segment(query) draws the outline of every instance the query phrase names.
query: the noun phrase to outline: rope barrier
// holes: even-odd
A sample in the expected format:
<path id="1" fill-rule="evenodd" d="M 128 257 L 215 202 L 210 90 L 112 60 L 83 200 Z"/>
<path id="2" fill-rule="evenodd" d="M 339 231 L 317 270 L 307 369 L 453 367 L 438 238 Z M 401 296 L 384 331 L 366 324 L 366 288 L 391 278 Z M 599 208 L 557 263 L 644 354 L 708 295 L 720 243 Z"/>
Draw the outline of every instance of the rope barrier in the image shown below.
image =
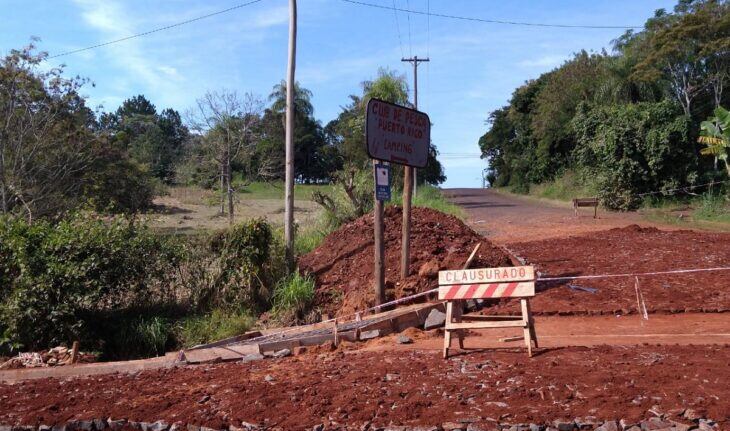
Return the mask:
<path id="1" fill-rule="evenodd" d="M 594 279 L 608 278 L 635 277 L 694 273 L 720 271 L 730 271 L 730 267 L 714 267 L 712 268 L 699 268 L 649 272 L 637 273 L 628 273 L 608 274 L 577 276 L 553 277 L 540 277 L 535 280 L 535 283 L 546 282 Z M 321 321 L 317 324 L 322 324 L 331 323 L 337 320 L 345 321 L 349 318 L 375 311 L 391 306 L 396 305 L 438 292 L 438 288 L 434 288 L 426 291 L 411 295 L 358 311 L 347 315 Z M 228 345 L 243 342 L 247 343 L 278 336 L 291 332 L 297 331 L 301 331 L 301 327 L 292 327 L 281 331 L 227 344 Z"/>

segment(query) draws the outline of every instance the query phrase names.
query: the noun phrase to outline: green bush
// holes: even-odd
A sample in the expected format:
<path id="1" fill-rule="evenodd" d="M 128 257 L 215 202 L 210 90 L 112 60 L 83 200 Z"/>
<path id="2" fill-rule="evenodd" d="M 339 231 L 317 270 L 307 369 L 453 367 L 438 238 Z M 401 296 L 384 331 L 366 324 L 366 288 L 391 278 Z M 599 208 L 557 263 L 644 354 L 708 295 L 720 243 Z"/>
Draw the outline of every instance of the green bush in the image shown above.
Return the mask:
<path id="1" fill-rule="evenodd" d="M 641 205 L 640 193 L 671 189 L 694 182 L 696 178 L 697 158 L 689 138 L 690 121 L 669 101 L 655 103 L 643 103 L 609 106 L 592 106 L 581 104 L 572 123 L 578 140 L 574 153 L 578 165 L 587 166 L 587 172 L 597 179 L 601 201 L 607 208 L 625 210 L 635 209 Z"/>
<path id="2" fill-rule="evenodd" d="M 224 231 L 214 234 L 206 246 L 193 250 L 185 265 L 186 276 L 183 283 L 189 285 L 191 292 L 191 301 L 197 310 L 205 312 L 218 308 L 226 310 L 237 310 L 243 307 L 255 310 L 262 309 L 267 305 L 270 294 L 270 288 L 281 275 L 283 264 L 283 249 L 277 245 L 270 225 L 263 219 L 254 219 L 236 225 Z"/>
<path id="3" fill-rule="evenodd" d="M 181 258 L 180 250 L 173 241 L 155 235 L 125 218 L 115 217 L 106 220 L 86 215 L 76 215 L 56 224 L 45 221 L 38 221 L 31 225 L 21 219 L 4 219 L 0 225 L 0 243 L 3 249 L 0 272 L 4 276 L 0 308 L 0 318 L 5 341 L 29 349 L 42 348 L 79 339 L 91 346 L 99 346 L 99 341 L 89 337 L 96 322 L 87 319 L 89 313 L 167 301 L 171 299 L 167 288 L 170 274 Z"/>

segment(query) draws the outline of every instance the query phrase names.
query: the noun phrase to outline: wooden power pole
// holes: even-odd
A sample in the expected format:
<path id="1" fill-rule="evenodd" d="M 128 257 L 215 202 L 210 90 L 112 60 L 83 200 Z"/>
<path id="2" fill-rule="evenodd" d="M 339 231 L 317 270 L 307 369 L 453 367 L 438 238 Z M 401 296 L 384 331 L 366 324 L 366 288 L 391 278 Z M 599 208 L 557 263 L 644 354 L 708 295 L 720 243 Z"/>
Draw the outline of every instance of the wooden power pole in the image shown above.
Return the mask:
<path id="1" fill-rule="evenodd" d="M 403 204 L 402 235 L 401 274 L 401 279 L 405 279 L 409 274 L 409 268 L 410 258 L 409 254 L 410 240 L 411 214 L 411 208 L 413 189 L 415 177 L 415 168 L 408 166 L 404 166 Z M 414 87 L 414 108 L 418 110 L 418 87 L 417 72 L 419 63 L 431 61 L 427 58 L 419 58 L 415 56 L 411 58 L 402 58 L 402 62 L 409 62 L 413 64 Z"/>
<path id="2" fill-rule="evenodd" d="M 294 270 L 294 253 L 293 249 L 294 243 L 294 213 L 294 153 L 293 148 L 294 114 L 295 71 L 296 49 L 297 17 L 297 9 L 296 0 L 289 0 L 289 12 L 290 16 L 289 29 L 288 59 L 286 92 L 286 113 L 285 142 L 285 194 L 284 229 L 286 256 L 287 263 L 290 270 Z"/>

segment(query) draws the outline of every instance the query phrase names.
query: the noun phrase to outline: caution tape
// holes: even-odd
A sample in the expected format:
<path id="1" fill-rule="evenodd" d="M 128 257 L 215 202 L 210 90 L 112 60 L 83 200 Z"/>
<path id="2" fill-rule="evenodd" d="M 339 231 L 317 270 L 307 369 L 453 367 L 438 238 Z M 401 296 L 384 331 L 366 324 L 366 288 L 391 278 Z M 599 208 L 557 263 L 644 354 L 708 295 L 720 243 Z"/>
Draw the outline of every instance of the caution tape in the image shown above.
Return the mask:
<path id="1" fill-rule="evenodd" d="M 623 277 L 632 277 L 649 276 L 662 275 L 681 274 L 705 272 L 718 271 L 729 271 L 730 267 L 715 267 L 713 268 L 687 269 L 660 271 L 637 273 L 626 273 L 610 274 L 594 275 L 576 276 L 554 277 L 542 277 L 537 279 L 536 282 L 559 281 L 564 281 L 586 279 L 614 278 Z"/>

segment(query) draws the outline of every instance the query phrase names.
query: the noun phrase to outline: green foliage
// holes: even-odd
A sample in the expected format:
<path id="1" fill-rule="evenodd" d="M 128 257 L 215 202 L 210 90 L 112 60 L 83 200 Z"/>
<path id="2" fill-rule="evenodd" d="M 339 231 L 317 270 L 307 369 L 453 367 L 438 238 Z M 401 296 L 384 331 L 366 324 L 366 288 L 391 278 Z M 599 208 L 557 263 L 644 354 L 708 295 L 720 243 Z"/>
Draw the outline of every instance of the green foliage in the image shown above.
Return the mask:
<path id="1" fill-rule="evenodd" d="M 721 159 L 726 167 L 728 175 L 730 177 L 730 112 L 721 107 L 717 107 L 714 112 L 714 116 L 701 123 L 701 135 L 697 140 L 706 146 L 701 150 L 701 154 L 714 156 L 716 161 Z"/>
<path id="2" fill-rule="evenodd" d="M 278 265 L 272 261 L 272 245 L 274 241 L 271 226 L 262 219 L 254 219 L 236 225 L 213 236 L 208 245 L 209 251 L 192 259 L 189 263 L 192 276 L 198 283 L 192 300 L 198 309 L 209 310 L 217 308 L 228 310 L 237 310 L 244 306 L 255 308 L 263 306 L 267 301 L 269 294 L 268 289 L 274 280 Z M 206 255 L 211 257 L 206 260 Z"/>
<path id="3" fill-rule="evenodd" d="M 358 169 L 354 166 L 350 166 L 334 174 L 334 185 L 328 193 L 316 192 L 312 194 L 312 199 L 324 208 L 326 223 L 333 226 L 337 226 L 360 217 L 373 210 L 374 192 L 374 181 L 372 169 Z"/>
<path id="4" fill-rule="evenodd" d="M 483 156 L 489 163 L 488 177 L 493 186 L 510 188 L 513 192 L 528 193 L 534 185 L 548 184 L 537 193 L 563 193 L 548 185 L 568 171 L 579 172 L 595 186 L 609 208 L 630 209 L 640 204 L 635 191 L 653 187 L 659 190 L 691 184 L 696 178 L 712 176 L 713 165 L 697 158 L 699 148 L 693 144 L 700 126 L 699 119 L 706 117 L 714 107 L 728 102 L 730 94 L 727 90 L 730 66 L 730 3 L 711 0 L 679 1 L 673 12 L 658 10 L 641 31 L 628 31 L 615 40 L 613 53 L 579 53 L 559 67 L 516 89 L 508 105 L 492 112 L 488 118 L 489 130 L 478 140 Z M 595 113 L 604 108 L 621 118 L 616 120 L 604 114 L 593 126 L 596 130 L 586 130 L 586 111 Z M 722 153 L 716 139 L 706 136 L 700 142 L 709 145 L 705 153 Z M 604 146 L 602 139 L 607 139 L 610 145 Z"/>
<path id="5" fill-rule="evenodd" d="M 177 323 L 176 335 L 180 346 L 188 347 L 211 342 L 242 334 L 249 330 L 253 325 L 255 320 L 253 316 L 247 312 L 243 311 L 238 312 L 234 311 L 227 312 L 222 310 L 217 309 L 208 314 L 188 317 L 183 319 Z"/>
<path id="6" fill-rule="evenodd" d="M 693 218 L 697 220 L 702 220 L 723 222 L 727 223 L 730 222 L 730 207 L 728 204 L 728 197 L 718 193 L 707 192 L 701 196 L 699 203 L 693 212 Z"/>
<path id="7" fill-rule="evenodd" d="M 696 177 L 696 158 L 693 147 L 688 145 L 690 124 L 687 118 L 678 113 L 675 105 L 667 102 L 599 107 L 581 106 L 573 122 L 578 141 L 574 154 L 578 163 L 588 169 L 598 181 L 600 199 L 605 206 L 612 209 L 636 209 L 640 204 L 639 193 L 675 188 L 679 185 L 694 181 Z"/>
<path id="8" fill-rule="evenodd" d="M 93 313 L 166 301 L 170 299 L 170 292 L 165 289 L 171 270 L 180 262 L 181 252 L 173 241 L 157 236 L 127 219 L 116 217 L 106 221 L 86 215 L 77 215 L 56 224 L 40 221 L 31 225 L 22 220 L 5 220 L 0 226 L 0 242 L 5 249 L 0 273 L 5 274 L 0 315 L 6 338 L 29 348 L 39 348 L 80 339 L 87 345 L 98 346 L 100 341 L 92 338 L 93 328 L 98 323 L 88 317 Z"/>
<path id="9" fill-rule="evenodd" d="M 273 295 L 273 304 L 272 313 L 278 320 L 286 322 L 295 322 L 305 318 L 306 314 L 309 310 L 314 299 L 315 291 L 315 286 L 314 279 L 308 275 L 301 275 L 298 270 L 279 281 L 276 286 Z"/>
<path id="10" fill-rule="evenodd" d="M 556 200 L 569 201 L 577 197 L 587 197 L 596 196 L 599 191 L 599 184 L 596 183 L 596 178 L 587 172 L 576 172 L 569 170 L 562 175 L 550 181 L 530 187 L 530 194 L 539 197 Z"/>

